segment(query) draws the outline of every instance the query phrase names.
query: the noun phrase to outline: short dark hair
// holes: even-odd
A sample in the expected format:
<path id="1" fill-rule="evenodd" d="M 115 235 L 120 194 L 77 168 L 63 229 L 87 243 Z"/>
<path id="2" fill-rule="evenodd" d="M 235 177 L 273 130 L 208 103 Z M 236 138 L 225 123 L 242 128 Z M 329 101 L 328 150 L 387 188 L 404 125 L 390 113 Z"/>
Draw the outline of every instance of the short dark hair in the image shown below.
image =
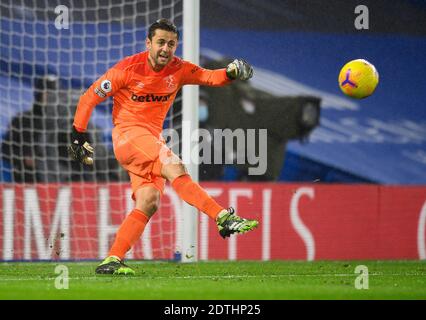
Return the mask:
<path id="1" fill-rule="evenodd" d="M 148 37 L 151 41 L 154 35 L 156 30 L 159 29 L 175 33 L 177 36 L 178 41 L 180 35 L 178 29 L 174 23 L 168 19 L 162 18 L 160 19 L 159 19 L 150 26 L 148 32 Z"/>

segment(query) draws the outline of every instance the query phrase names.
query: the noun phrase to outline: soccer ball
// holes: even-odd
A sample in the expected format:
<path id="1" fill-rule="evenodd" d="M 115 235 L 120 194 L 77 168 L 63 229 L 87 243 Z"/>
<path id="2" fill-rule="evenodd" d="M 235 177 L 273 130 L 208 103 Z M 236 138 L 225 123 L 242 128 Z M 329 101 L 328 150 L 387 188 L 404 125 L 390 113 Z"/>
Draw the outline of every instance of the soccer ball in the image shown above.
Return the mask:
<path id="1" fill-rule="evenodd" d="M 339 86 L 343 93 L 348 96 L 353 98 L 360 99 L 365 98 L 369 96 L 374 92 L 379 81 L 379 75 L 374 65 L 367 61 L 363 59 L 357 59 L 351 61 L 344 65 L 340 72 L 338 79 Z"/>

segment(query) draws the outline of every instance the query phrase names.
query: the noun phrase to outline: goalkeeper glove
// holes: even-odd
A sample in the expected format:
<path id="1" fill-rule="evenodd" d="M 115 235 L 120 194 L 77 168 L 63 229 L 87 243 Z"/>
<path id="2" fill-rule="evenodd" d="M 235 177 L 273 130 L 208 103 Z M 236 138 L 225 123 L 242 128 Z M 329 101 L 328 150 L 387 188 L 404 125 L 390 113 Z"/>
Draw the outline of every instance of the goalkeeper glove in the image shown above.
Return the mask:
<path id="1" fill-rule="evenodd" d="M 250 79 L 253 75 L 253 69 L 245 60 L 241 59 L 235 59 L 234 61 L 229 64 L 228 65 L 226 69 L 226 73 L 229 78 L 233 80 L 237 79 L 242 80 L 246 80 Z"/>
<path id="2" fill-rule="evenodd" d="M 86 132 L 80 132 L 76 130 L 74 125 L 71 136 L 71 145 L 69 145 L 68 150 L 69 156 L 75 161 L 77 161 L 87 165 L 93 165 L 93 158 L 94 150 L 90 143 Z"/>

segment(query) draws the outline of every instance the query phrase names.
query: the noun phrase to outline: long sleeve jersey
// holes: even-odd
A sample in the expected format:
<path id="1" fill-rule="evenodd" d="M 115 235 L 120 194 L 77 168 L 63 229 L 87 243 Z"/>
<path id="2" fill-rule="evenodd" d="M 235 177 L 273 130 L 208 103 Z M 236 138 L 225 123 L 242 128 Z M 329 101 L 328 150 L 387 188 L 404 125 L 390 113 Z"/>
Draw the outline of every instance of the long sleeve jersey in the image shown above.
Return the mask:
<path id="1" fill-rule="evenodd" d="M 168 111 L 181 87 L 186 84 L 214 86 L 223 86 L 231 82 L 226 74 L 226 69 L 208 70 L 179 58 L 175 56 L 160 72 L 155 72 L 151 67 L 148 61 L 148 50 L 125 58 L 112 67 L 92 84 L 80 98 L 74 119 L 74 126 L 80 131 L 86 130 L 91 114 L 95 106 L 103 101 L 109 96 L 113 96 L 113 109 L 112 113 L 114 125 L 134 125 L 146 127 L 152 133 L 157 136 L 161 133 L 164 121 Z"/>

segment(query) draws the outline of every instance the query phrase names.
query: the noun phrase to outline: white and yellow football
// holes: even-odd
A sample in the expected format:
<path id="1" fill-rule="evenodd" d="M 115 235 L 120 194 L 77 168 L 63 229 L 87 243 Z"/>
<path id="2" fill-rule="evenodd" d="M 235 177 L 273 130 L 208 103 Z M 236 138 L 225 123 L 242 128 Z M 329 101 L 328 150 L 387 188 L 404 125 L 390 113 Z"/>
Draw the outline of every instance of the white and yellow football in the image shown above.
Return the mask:
<path id="1" fill-rule="evenodd" d="M 379 80 L 379 75 L 374 65 L 364 59 L 357 59 L 349 62 L 344 65 L 339 74 L 338 80 L 339 86 L 342 92 L 346 95 L 352 98 L 358 99 L 362 99 L 372 95 L 376 88 L 378 84 Z"/>

